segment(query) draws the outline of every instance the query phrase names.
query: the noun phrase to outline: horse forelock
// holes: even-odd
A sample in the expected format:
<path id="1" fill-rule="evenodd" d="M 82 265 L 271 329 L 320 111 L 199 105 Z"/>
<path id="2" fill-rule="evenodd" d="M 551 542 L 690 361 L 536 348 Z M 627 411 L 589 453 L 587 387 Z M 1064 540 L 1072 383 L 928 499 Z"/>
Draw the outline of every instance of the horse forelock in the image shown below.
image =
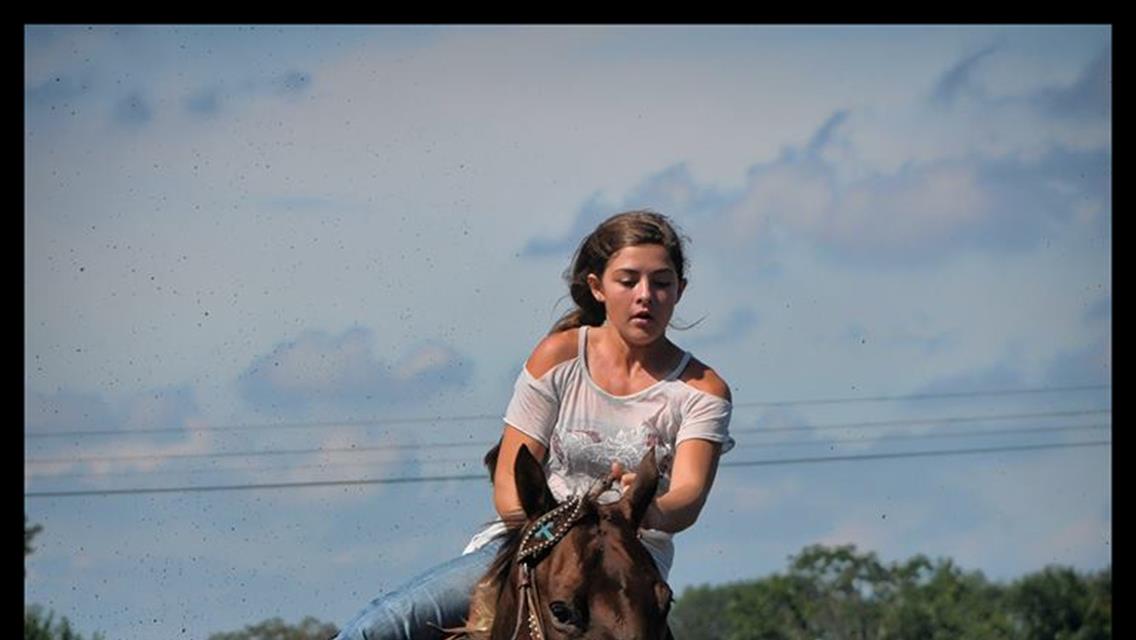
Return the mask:
<path id="1" fill-rule="evenodd" d="M 564 595 L 564 579 L 570 584 L 576 580 L 586 590 L 588 597 L 619 616 L 639 610 L 654 597 L 647 598 L 649 586 L 662 581 L 649 554 L 639 541 L 629 522 L 610 507 L 589 501 L 586 511 L 560 542 L 536 557 L 534 577 L 538 582 L 546 608 L 554 599 L 572 599 Z M 533 518 L 521 526 L 507 530 L 500 548 L 475 593 L 471 611 L 471 624 L 474 612 L 478 615 L 478 632 L 469 636 L 478 640 L 510 638 L 514 631 L 521 603 L 518 597 L 516 563 L 526 529 L 537 519 Z M 645 622 L 657 614 L 653 611 L 643 611 Z M 540 615 L 547 618 L 549 612 L 541 610 Z M 625 619 L 618 626 L 631 622 Z M 624 591 L 632 586 L 630 594 Z"/>

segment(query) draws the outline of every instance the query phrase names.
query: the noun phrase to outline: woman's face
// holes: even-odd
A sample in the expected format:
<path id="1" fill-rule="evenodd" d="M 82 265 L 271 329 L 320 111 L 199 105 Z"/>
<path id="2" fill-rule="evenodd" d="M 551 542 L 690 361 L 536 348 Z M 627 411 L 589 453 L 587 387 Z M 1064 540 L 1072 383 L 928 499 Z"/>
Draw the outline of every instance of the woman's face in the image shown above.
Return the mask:
<path id="1" fill-rule="evenodd" d="M 593 296 L 605 305 L 608 321 L 631 344 L 643 345 L 651 343 L 663 335 L 685 287 L 685 281 L 680 281 L 666 250 L 662 245 L 648 244 L 625 247 L 612 256 L 602 277 L 590 273 L 588 280 Z"/>

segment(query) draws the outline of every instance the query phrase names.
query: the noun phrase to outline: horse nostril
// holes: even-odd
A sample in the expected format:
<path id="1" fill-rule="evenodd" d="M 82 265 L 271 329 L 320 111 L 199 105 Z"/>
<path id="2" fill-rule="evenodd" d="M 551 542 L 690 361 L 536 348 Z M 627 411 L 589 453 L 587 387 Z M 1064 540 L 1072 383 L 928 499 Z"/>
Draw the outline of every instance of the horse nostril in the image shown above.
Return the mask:
<path id="1" fill-rule="evenodd" d="M 553 601 L 549 607 L 556 620 L 561 623 L 570 625 L 579 626 L 579 616 L 572 607 L 561 601 Z"/>

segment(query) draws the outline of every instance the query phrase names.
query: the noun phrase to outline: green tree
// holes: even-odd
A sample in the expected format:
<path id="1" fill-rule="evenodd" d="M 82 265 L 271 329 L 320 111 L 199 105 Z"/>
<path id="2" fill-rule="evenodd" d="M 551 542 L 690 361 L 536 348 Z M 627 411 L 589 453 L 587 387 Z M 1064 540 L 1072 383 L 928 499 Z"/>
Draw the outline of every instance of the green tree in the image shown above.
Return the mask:
<path id="1" fill-rule="evenodd" d="M 338 629 L 332 623 L 324 623 L 313 617 L 307 616 L 296 626 L 287 625 L 281 618 L 277 617 L 252 625 L 246 626 L 242 631 L 222 633 L 216 633 L 209 636 L 208 640 L 327 640 L 338 634 Z"/>
<path id="2" fill-rule="evenodd" d="M 676 601 L 668 618 L 668 623 L 675 638 L 686 640 L 709 640 L 726 637 L 728 626 L 726 614 L 729 602 L 734 596 L 732 591 L 736 588 L 730 585 L 715 587 L 704 585 L 695 587 L 688 587 Z"/>
<path id="3" fill-rule="evenodd" d="M 33 605 L 25 608 L 24 640 L 83 640 L 83 636 L 72 629 L 69 620 L 63 616 L 57 625 L 54 621 L 54 611 L 45 613 L 40 605 Z M 101 634 L 96 633 L 91 640 L 105 640 Z"/>
<path id="4" fill-rule="evenodd" d="M 1014 638 L 1012 622 L 1005 609 L 1003 588 L 988 582 L 981 572 L 965 573 L 949 559 L 932 563 L 921 555 L 905 563 L 893 566 L 892 572 L 897 588 L 890 601 L 885 604 L 883 624 L 880 637 L 889 639 L 920 638 L 939 640 L 968 638 L 998 640 Z"/>
<path id="5" fill-rule="evenodd" d="M 1055 640 L 1093 640 L 1111 637 L 1111 571 L 1109 570 L 1085 579 L 1072 569 L 1060 567 L 1047 567 L 1043 571 L 1023 577 L 1011 585 L 1009 599 L 1011 610 L 1023 638 Z"/>
<path id="6" fill-rule="evenodd" d="M 730 632 L 723 636 L 738 640 L 795 640 L 803 638 L 812 638 L 809 605 L 812 586 L 799 576 L 791 575 L 785 576 L 775 575 L 748 585 L 736 585 L 725 610 Z"/>
<path id="7" fill-rule="evenodd" d="M 715 587 L 705 586 L 687 589 L 674 605 L 669 622 L 677 640 L 905 640 L 913 638 L 936 640 L 1093 640 L 1111 637 L 1111 570 L 1083 576 L 1070 569 L 1051 568 L 1025 577 L 1009 586 L 989 582 L 981 572 L 965 572 L 949 559 L 932 561 L 920 554 L 904 562 L 884 564 L 872 553 L 860 553 L 852 546 L 835 547 L 809 546 L 790 559 L 789 571 L 758 580 Z"/>

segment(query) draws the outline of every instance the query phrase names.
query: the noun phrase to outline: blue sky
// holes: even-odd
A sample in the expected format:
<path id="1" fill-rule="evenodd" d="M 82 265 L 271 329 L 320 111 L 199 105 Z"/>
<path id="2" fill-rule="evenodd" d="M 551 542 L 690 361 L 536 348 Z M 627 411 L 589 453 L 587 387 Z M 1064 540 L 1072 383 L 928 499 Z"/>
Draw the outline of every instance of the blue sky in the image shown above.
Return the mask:
<path id="1" fill-rule="evenodd" d="M 25 492 L 278 483 L 477 473 L 523 359 L 566 306 L 561 275 L 579 238 L 612 212 L 645 206 L 670 215 L 690 238 L 691 281 L 676 318 L 695 327 L 670 336 L 719 371 L 733 388 L 737 447 L 727 462 L 1108 440 L 1111 429 L 1111 31 L 1107 26 L 667 27 L 114 27 L 105 25 L 25 28 Z M 491 510 L 487 483 L 454 481 L 271 490 L 25 498 L 28 519 L 45 526 L 29 562 L 24 598 L 55 608 L 83 630 L 117 638 L 202 637 L 274 616 L 345 622 L 372 597 L 459 550 Z M 1111 447 L 1098 445 L 969 455 L 724 467 L 700 523 L 679 537 L 671 587 L 755 578 L 784 569 L 787 556 L 812 543 L 852 543 L 894 561 L 922 552 L 1006 580 L 1057 562 L 1089 571 L 1111 563 Z M 975 391 L 1049 390 L 985 396 Z M 963 437 L 980 428 L 1014 432 Z"/>

